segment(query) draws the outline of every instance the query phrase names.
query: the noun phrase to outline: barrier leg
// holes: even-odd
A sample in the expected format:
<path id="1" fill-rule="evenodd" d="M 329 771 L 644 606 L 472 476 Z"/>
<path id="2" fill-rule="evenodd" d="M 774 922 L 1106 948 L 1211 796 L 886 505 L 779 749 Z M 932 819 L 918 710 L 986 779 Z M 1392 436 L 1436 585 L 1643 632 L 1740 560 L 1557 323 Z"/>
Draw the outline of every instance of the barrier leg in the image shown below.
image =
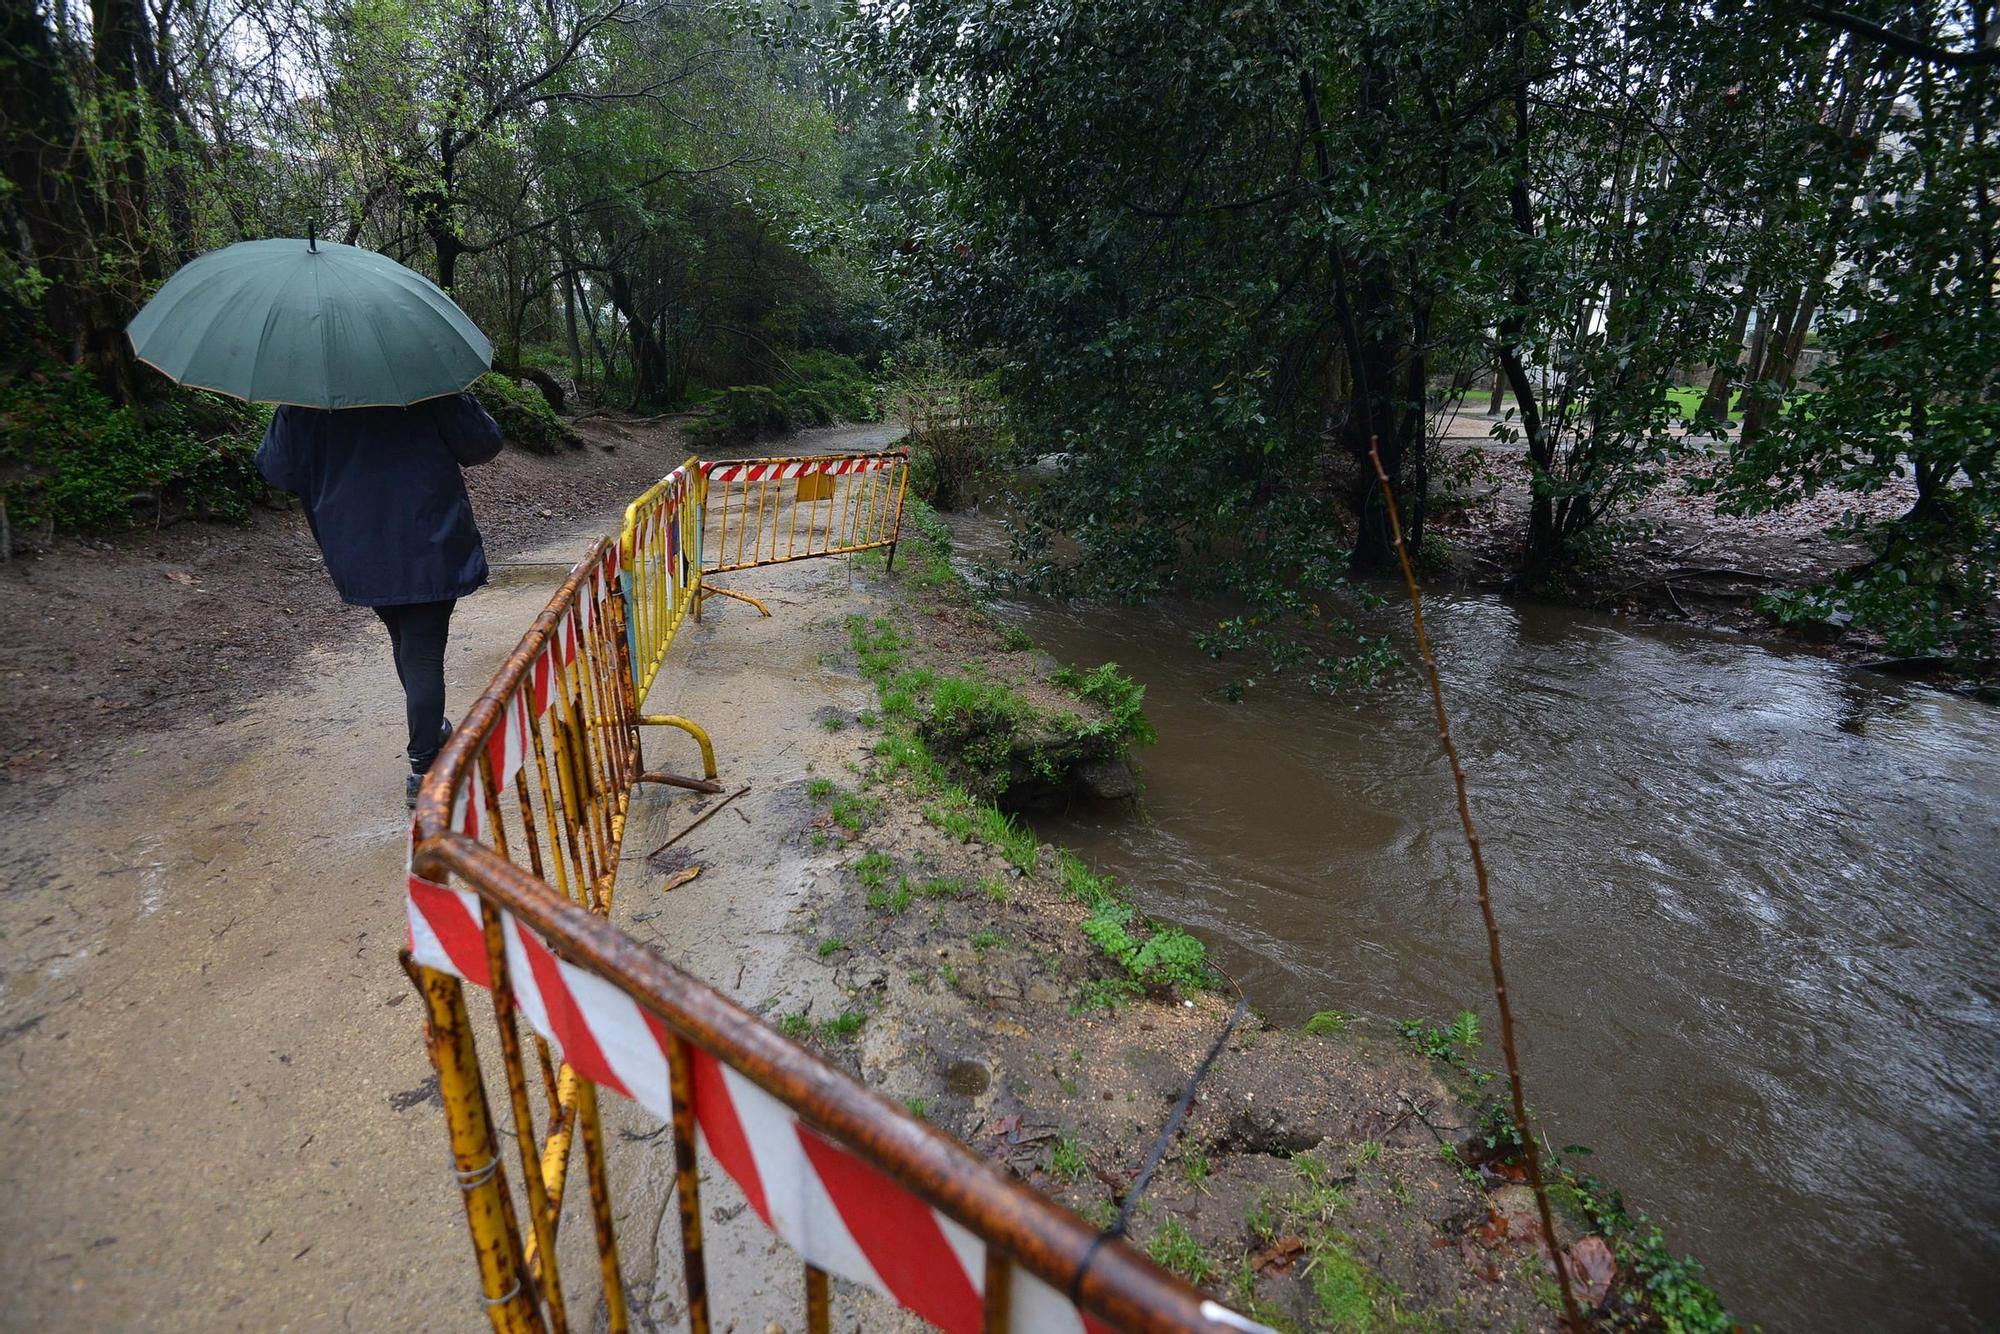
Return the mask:
<path id="1" fill-rule="evenodd" d="M 518 1233 L 489 1114 L 461 985 L 454 977 L 416 965 L 406 951 L 401 962 L 426 1005 L 425 1041 L 439 1079 L 439 1089 L 450 1135 L 454 1175 L 462 1193 L 480 1277 L 482 1297 L 495 1334 L 541 1334 L 545 1327 L 525 1274 Z"/>
<path id="2" fill-rule="evenodd" d="M 1007 1334 L 1011 1326 L 1011 1298 L 1012 1266 L 1006 1255 L 999 1247 L 989 1244 L 986 1249 L 982 1310 L 982 1329 L 985 1334 Z"/>
<path id="3" fill-rule="evenodd" d="M 578 1118 L 581 1123 L 593 1215 L 598 1242 L 603 1289 L 610 1334 L 626 1334 L 629 1324 L 604 1157 L 604 1150 L 595 1084 L 583 1079 L 578 1086 Z"/>
<path id="4" fill-rule="evenodd" d="M 698 1181 L 691 1053 L 685 1041 L 676 1034 L 670 1034 L 668 1044 L 677 1194 L 680 1217 L 689 1326 L 690 1334 L 710 1334 Z"/>
<path id="5" fill-rule="evenodd" d="M 713 783 L 719 776 L 711 740 L 704 729 L 689 719 L 673 715 L 642 715 L 638 721 L 645 725 L 674 727 L 686 732 L 696 740 L 702 756 L 705 778 Z"/>
<path id="6" fill-rule="evenodd" d="M 700 599 L 716 596 L 728 597 L 751 605 L 757 609 L 761 616 L 768 618 L 771 614 L 765 604 L 755 597 L 732 590 L 704 585 L 699 594 Z M 697 606 L 697 619 L 699 619 L 699 600 Z"/>
<path id="7" fill-rule="evenodd" d="M 806 1299 L 806 1324 L 807 1334 L 829 1334 L 830 1318 L 830 1298 L 828 1276 L 824 1271 L 808 1263 L 805 1267 Z"/>

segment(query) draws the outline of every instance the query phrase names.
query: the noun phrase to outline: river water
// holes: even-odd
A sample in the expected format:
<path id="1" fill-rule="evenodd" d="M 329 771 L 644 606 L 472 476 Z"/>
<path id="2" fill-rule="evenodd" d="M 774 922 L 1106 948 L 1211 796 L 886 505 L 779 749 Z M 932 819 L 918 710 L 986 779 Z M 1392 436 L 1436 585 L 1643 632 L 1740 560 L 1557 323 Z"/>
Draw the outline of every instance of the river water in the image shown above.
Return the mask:
<path id="1" fill-rule="evenodd" d="M 1591 1145 L 1584 1167 L 1616 1185 L 1700 1261 L 1733 1313 L 1774 1330 L 1993 1328 L 2000 1315 L 2000 709 L 1727 636 L 1485 596 L 1432 596 L 1425 603 L 1495 889 L 1530 1095 L 1553 1142 Z M 1132 885 L 1147 910 L 1195 930 L 1263 1012 L 1288 1024 L 1326 1007 L 1381 1019 L 1444 1019 L 1468 1005 L 1496 1032 L 1476 895 L 1427 699 L 1414 672 L 1390 688 L 1337 701 L 1266 683 L 1232 704 L 1216 691 L 1250 664 L 1211 661 L 1191 646 L 1198 612 L 1002 600 L 995 610 L 1066 662 L 1117 661 L 1142 684 L 1160 742 L 1140 755 L 1146 815 L 1073 811 L 1043 829 Z M 976 556 L 1002 553 L 996 525 L 975 517 L 959 521 L 961 543 Z"/>

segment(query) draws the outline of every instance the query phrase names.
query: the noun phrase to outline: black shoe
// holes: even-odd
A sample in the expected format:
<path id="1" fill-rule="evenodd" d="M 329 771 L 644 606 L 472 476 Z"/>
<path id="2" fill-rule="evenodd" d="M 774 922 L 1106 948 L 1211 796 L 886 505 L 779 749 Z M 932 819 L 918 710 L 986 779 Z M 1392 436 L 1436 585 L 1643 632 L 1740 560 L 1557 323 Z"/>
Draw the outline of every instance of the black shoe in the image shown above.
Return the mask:
<path id="1" fill-rule="evenodd" d="M 413 772 L 408 776 L 406 786 L 406 804 L 409 809 L 414 809 L 417 797 L 422 781 L 435 759 L 437 750 L 419 766 L 413 765 Z M 453 733 L 453 725 L 448 719 L 441 723 L 438 745 L 439 751 Z"/>

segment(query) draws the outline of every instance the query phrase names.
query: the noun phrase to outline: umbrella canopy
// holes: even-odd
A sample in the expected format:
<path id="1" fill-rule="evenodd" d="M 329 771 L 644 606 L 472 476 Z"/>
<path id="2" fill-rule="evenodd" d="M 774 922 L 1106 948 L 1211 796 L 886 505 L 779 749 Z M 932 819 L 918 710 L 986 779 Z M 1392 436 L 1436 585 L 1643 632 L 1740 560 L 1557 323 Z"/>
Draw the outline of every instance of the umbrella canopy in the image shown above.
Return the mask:
<path id="1" fill-rule="evenodd" d="M 452 299 L 427 278 L 377 253 L 346 245 L 283 239 L 237 243 L 197 258 L 173 275 L 127 327 L 137 356 L 179 383 L 256 401 L 324 408 L 404 405 L 460 391 L 490 367 L 492 345 Z"/>

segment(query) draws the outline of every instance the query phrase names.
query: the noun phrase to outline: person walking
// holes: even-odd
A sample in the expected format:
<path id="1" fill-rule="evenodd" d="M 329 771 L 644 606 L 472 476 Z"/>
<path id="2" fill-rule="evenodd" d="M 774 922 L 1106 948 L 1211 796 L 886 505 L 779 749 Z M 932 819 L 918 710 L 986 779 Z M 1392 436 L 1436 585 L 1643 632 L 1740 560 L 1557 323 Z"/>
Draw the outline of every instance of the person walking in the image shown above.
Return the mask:
<path id="1" fill-rule="evenodd" d="M 452 728 L 445 718 L 444 658 L 454 604 L 487 582 L 488 567 L 461 470 L 492 460 L 502 447 L 501 428 L 468 392 L 400 406 L 333 409 L 279 406 L 255 456 L 260 473 L 272 486 L 297 495 L 341 600 L 373 609 L 388 630 L 396 672 L 404 693 L 408 734 L 406 803 L 413 808 L 420 783 Z"/>
<path id="2" fill-rule="evenodd" d="M 346 602 L 372 607 L 387 627 L 407 709 L 410 804 L 445 738 L 443 660 L 454 602 L 484 584 L 488 569 L 461 470 L 494 458 L 501 446 L 500 428 L 465 390 L 492 367 L 491 341 L 437 283 L 385 256 L 353 245 L 322 243 L 314 236 L 241 241 L 195 258 L 171 275 L 126 327 L 135 356 L 176 383 L 278 406 L 255 459 L 270 484 L 298 495 L 337 591 Z"/>

